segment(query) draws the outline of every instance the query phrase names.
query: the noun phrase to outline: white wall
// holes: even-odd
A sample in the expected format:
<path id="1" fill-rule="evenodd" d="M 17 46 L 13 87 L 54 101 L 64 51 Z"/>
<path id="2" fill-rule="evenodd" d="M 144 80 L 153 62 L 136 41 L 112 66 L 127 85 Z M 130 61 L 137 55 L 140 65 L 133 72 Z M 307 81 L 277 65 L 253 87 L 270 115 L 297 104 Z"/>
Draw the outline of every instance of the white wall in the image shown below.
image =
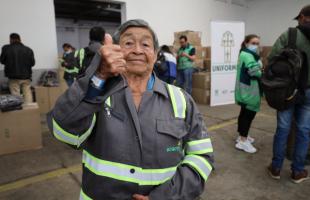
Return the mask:
<path id="1" fill-rule="evenodd" d="M 204 46 L 210 45 L 210 20 L 232 20 L 245 21 L 247 8 L 213 0 L 120 0 L 126 3 L 126 11 L 127 19 L 131 19 L 140 18 L 146 20 L 154 29 L 158 35 L 160 44 L 165 44 L 172 45 L 174 38 L 173 33 L 177 31 L 189 30 L 200 31 L 202 32 L 202 42 Z"/>
<path id="2" fill-rule="evenodd" d="M 288 29 L 288 27 L 293 27 L 297 25 L 297 21 L 291 20 L 297 16 L 302 7 L 308 4 L 310 4 L 310 0 L 251 0 L 248 4 L 248 8 L 246 24 L 246 34 L 255 33 L 261 36 L 261 41 L 262 45 L 267 46 L 272 46 L 275 41 L 281 33 Z"/>
<path id="3" fill-rule="evenodd" d="M 0 0 L 0 23 L 1 27 L 0 36 L 0 46 L 2 46 L 9 43 L 9 33 L 16 32 L 20 34 L 23 43 L 33 49 L 35 55 L 36 63 L 34 69 L 47 68 L 53 68 L 57 67 L 57 53 L 56 30 L 55 22 L 54 5 L 53 0 Z M 0 69 L 4 69 L 2 65 Z"/>

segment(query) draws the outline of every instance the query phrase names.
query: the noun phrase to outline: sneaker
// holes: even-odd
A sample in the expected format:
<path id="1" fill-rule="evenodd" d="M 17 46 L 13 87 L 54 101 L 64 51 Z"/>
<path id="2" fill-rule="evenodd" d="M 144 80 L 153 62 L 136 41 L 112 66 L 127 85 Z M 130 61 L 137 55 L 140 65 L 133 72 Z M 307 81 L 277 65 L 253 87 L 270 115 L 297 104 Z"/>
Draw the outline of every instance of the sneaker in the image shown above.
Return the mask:
<path id="1" fill-rule="evenodd" d="M 251 144 L 254 143 L 255 139 L 249 136 L 248 135 L 247 139 Z M 241 141 L 241 136 L 238 136 L 236 140 L 236 143 L 239 143 L 237 142 Z"/>
<path id="2" fill-rule="evenodd" d="M 278 169 L 274 169 L 271 164 L 267 169 L 268 173 L 269 174 L 271 178 L 278 180 L 280 179 L 280 170 Z"/>
<path id="3" fill-rule="evenodd" d="M 255 147 L 247 140 L 245 141 L 239 141 L 235 146 L 237 149 L 242 150 L 248 153 L 255 153 L 257 151 Z"/>
<path id="4" fill-rule="evenodd" d="M 300 183 L 310 178 L 308 176 L 308 172 L 307 170 L 303 170 L 303 171 L 296 173 L 298 172 L 292 172 L 291 176 L 291 180 L 295 183 Z"/>

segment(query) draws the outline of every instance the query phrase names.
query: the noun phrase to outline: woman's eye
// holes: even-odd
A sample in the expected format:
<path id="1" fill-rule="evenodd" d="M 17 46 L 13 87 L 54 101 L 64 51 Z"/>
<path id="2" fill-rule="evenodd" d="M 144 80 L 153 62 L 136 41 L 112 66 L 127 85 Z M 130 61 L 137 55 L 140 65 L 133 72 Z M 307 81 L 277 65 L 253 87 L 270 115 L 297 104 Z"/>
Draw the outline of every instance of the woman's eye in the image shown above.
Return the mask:
<path id="1" fill-rule="evenodd" d="M 126 44 L 124 45 L 129 46 L 133 44 L 134 43 L 130 41 L 124 43 Z"/>
<path id="2" fill-rule="evenodd" d="M 143 46 L 145 47 L 149 47 L 151 46 L 147 43 L 143 43 Z"/>

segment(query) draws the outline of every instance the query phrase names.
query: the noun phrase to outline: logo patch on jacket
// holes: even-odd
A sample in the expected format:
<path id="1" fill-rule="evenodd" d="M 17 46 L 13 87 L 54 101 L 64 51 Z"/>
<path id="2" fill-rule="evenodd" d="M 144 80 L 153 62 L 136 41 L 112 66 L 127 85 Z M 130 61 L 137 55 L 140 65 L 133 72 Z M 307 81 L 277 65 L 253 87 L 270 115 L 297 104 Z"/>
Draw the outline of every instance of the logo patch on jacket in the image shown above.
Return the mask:
<path id="1" fill-rule="evenodd" d="M 178 146 L 174 146 L 176 147 L 169 147 L 165 150 L 168 152 L 180 152 L 181 150 L 182 149 Z"/>
<path id="2" fill-rule="evenodd" d="M 167 147 L 166 152 L 181 152 L 181 142 L 180 142 L 176 145 L 178 146 Z"/>

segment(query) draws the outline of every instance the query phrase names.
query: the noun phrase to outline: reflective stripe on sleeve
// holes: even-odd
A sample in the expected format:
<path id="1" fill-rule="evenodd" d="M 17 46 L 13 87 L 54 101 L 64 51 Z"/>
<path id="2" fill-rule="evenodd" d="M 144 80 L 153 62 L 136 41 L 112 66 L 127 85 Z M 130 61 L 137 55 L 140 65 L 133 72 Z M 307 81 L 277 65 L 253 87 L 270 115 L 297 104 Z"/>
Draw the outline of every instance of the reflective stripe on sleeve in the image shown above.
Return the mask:
<path id="1" fill-rule="evenodd" d="M 139 167 L 125 164 L 108 161 L 96 158 L 85 150 L 83 152 L 83 162 L 85 167 L 93 173 L 100 176 L 108 177 L 114 179 L 138 184 L 139 185 L 159 185 L 165 182 L 173 177 L 176 171 L 177 166 L 168 168 L 158 169 L 143 169 Z"/>
<path id="2" fill-rule="evenodd" d="M 106 99 L 105 103 L 107 106 L 111 108 L 111 97 L 110 96 Z"/>
<path id="3" fill-rule="evenodd" d="M 176 118 L 180 118 L 184 119 L 185 117 L 186 106 L 186 102 L 185 97 L 180 88 L 177 87 L 169 84 L 167 86 L 173 108 L 174 114 Z"/>
<path id="4" fill-rule="evenodd" d="M 80 195 L 80 196 L 79 200 L 93 200 L 85 194 L 81 188 Z"/>
<path id="5" fill-rule="evenodd" d="M 202 176 L 205 181 L 207 181 L 208 177 L 212 170 L 212 167 L 207 160 L 200 156 L 194 155 L 187 155 L 182 162 L 182 164 L 187 164 L 194 169 Z"/>
<path id="6" fill-rule="evenodd" d="M 70 74 L 73 73 L 78 73 L 79 71 L 80 70 L 76 67 L 73 68 L 75 69 L 69 69 L 65 68 L 65 72 L 70 73 Z"/>
<path id="7" fill-rule="evenodd" d="M 213 148 L 212 146 L 211 139 L 209 138 L 205 139 L 204 139 L 192 141 L 186 143 L 186 148 L 185 146 L 186 152 L 186 154 L 202 154 L 209 153 L 213 152 Z"/>
<path id="8" fill-rule="evenodd" d="M 82 144 L 91 133 L 96 121 L 96 115 L 94 114 L 91 124 L 88 130 L 80 136 L 75 135 L 68 132 L 61 128 L 57 122 L 53 119 L 53 133 L 56 138 L 61 141 L 69 144 L 74 145 L 78 147 Z"/>

